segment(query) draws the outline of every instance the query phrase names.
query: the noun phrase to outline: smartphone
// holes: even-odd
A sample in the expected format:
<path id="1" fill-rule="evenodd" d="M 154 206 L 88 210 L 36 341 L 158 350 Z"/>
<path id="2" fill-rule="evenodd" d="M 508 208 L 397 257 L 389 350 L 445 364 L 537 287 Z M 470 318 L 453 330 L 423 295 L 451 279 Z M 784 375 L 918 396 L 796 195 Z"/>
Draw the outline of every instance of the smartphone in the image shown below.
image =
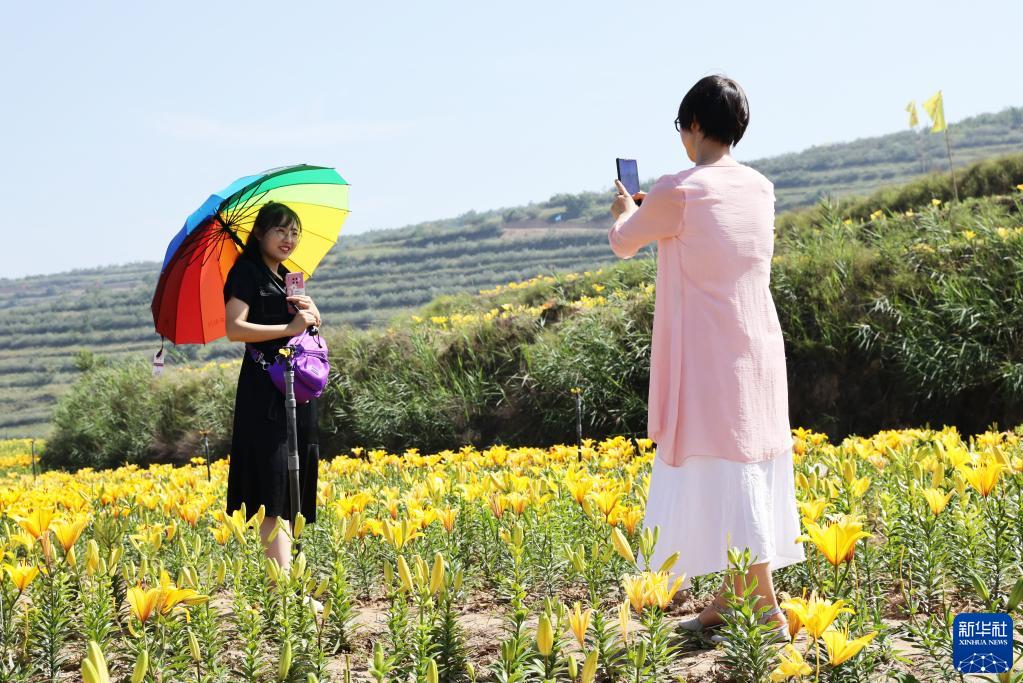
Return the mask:
<path id="1" fill-rule="evenodd" d="M 632 195 L 636 195 L 640 190 L 637 162 L 633 159 L 616 158 L 617 173 L 619 181 L 623 184 L 628 192 Z"/>
<path id="2" fill-rule="evenodd" d="M 288 297 L 299 295 L 305 295 L 304 273 L 300 271 L 298 272 L 290 272 L 285 275 L 285 292 Z M 290 301 L 288 304 L 288 312 L 292 314 L 297 313 L 297 309 Z"/>
<path id="3" fill-rule="evenodd" d="M 298 272 L 290 272 L 285 275 L 286 296 L 305 295 L 304 273 L 300 271 Z"/>

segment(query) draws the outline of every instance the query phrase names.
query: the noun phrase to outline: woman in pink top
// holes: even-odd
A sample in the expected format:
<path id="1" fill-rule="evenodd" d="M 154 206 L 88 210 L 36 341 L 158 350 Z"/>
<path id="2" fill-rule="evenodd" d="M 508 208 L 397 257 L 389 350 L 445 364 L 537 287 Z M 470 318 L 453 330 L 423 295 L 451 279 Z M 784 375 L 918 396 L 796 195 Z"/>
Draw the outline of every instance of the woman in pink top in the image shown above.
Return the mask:
<path id="1" fill-rule="evenodd" d="M 637 205 L 621 184 L 611 209 L 616 221 L 608 236 L 612 250 L 621 258 L 632 258 L 644 244 L 657 242 L 656 294 L 650 371 L 648 433 L 657 444 L 643 526 L 661 528 L 651 564 L 655 567 L 677 550 L 681 556 L 673 571 L 689 578 L 726 569 L 728 547 L 748 548 L 757 559 L 745 580 L 757 577 L 760 606 L 770 608 L 764 619 L 785 624 L 775 597 L 770 570 L 803 560 L 793 478 L 792 439 L 789 422 L 784 342 L 769 286 L 774 234 L 774 195 L 772 183 L 755 170 L 734 160 L 729 149 L 741 139 L 748 123 L 748 103 L 738 83 L 717 75 L 701 79 L 683 98 L 675 124 L 693 168 L 660 178 Z M 699 632 L 721 623 L 724 599 L 721 593 L 699 615 L 680 625 Z"/>

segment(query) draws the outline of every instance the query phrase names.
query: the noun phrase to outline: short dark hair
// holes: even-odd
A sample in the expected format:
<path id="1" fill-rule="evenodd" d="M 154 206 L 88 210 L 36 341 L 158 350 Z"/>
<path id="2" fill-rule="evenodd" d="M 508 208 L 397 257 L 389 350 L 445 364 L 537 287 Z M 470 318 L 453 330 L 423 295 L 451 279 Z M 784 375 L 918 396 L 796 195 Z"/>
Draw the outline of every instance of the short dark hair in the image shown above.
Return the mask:
<path id="1" fill-rule="evenodd" d="M 736 145 L 742 138 L 749 122 L 749 109 L 746 95 L 740 86 L 733 80 L 717 74 L 700 79 L 687 93 L 682 100 L 678 112 L 679 125 L 683 129 L 690 130 L 694 120 L 698 122 L 702 133 L 707 137 L 729 145 Z"/>
<path id="2" fill-rule="evenodd" d="M 293 225 L 301 233 L 302 228 L 300 219 L 297 213 L 286 204 L 270 201 L 260 208 L 247 239 L 243 251 L 243 255 L 252 258 L 260 259 L 260 246 L 259 239 L 266 235 L 267 231 L 273 228 L 284 226 L 289 227 Z"/>

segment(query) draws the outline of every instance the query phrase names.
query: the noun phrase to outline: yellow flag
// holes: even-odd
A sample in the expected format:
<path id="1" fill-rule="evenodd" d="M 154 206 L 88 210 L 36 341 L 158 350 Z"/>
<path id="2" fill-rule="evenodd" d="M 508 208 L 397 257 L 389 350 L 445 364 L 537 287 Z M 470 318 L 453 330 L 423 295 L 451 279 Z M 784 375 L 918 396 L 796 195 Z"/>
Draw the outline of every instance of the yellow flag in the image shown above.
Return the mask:
<path id="1" fill-rule="evenodd" d="M 942 92 L 939 90 L 936 94 L 921 104 L 933 122 L 931 132 L 940 132 L 946 129 L 946 125 L 943 107 Z"/>
<path id="2" fill-rule="evenodd" d="M 909 113 L 909 127 L 912 128 L 916 127 L 919 124 L 915 101 L 911 101 L 907 104 L 906 109 L 907 113 Z"/>

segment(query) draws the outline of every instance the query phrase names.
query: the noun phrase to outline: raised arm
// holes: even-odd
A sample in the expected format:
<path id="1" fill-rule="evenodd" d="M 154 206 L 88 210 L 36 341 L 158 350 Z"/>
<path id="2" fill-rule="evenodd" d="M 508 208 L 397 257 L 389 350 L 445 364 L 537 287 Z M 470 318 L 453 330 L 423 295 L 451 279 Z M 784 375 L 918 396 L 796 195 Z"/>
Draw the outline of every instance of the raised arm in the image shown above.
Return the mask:
<path id="1" fill-rule="evenodd" d="M 675 183 L 673 176 L 664 176 L 656 182 L 639 206 L 628 210 L 619 216 L 609 233 L 609 241 L 612 251 L 621 258 L 631 258 L 645 245 L 653 241 L 676 236 L 681 232 L 684 201 L 684 193 Z"/>

